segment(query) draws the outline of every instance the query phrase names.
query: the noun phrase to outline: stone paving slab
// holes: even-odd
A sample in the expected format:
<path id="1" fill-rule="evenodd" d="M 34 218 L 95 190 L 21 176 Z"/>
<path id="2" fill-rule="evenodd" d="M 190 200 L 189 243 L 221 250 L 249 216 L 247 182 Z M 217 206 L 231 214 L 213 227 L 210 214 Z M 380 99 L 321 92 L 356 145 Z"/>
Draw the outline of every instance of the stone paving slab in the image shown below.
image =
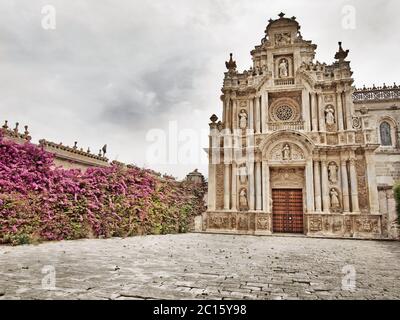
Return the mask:
<path id="1" fill-rule="evenodd" d="M 182 235 L 151 236 L 122 239 L 65 241 L 15 247 L 0 246 L 0 299 L 200 299 L 400 299 L 400 242 L 321 239 L 298 237 L 263 237 L 205 234 L 184 234 Z M 355 270 L 355 278 L 343 282 L 350 285 L 343 288 L 342 281 L 348 277 L 343 272 L 344 266 L 349 270 Z"/>

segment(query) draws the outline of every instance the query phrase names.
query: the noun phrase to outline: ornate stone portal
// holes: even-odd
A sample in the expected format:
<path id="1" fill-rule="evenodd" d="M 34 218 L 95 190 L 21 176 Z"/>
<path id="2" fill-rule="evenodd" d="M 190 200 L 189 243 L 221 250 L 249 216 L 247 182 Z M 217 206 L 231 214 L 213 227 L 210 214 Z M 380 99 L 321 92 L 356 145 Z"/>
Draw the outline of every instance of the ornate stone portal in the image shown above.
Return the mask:
<path id="1" fill-rule="evenodd" d="M 335 56 L 336 61 L 329 65 L 314 61 L 316 45 L 302 38 L 299 25 L 295 18 L 286 18 L 282 12 L 277 20 L 271 20 L 261 44 L 252 51 L 253 67 L 239 74 L 232 56 L 226 64 L 227 69 L 222 90 L 223 114 L 220 122 L 215 114 L 211 117 L 210 130 L 208 210 L 203 216 L 203 230 L 209 232 L 268 235 L 279 232 L 302 233 L 311 236 L 378 238 L 388 236 L 389 232 L 385 229 L 386 213 L 381 212 L 379 202 L 384 202 L 378 194 L 375 163 L 376 150 L 380 147 L 365 110 L 356 111 L 353 99 L 361 100 L 370 95 L 361 96 L 354 92 L 350 62 L 346 61 L 348 50 L 344 51 L 339 42 L 339 49 Z M 387 145 L 398 140 L 391 126 L 397 126 L 396 121 L 384 119 L 380 128 L 384 135 L 381 140 Z M 391 96 L 399 100 L 399 94 L 391 92 Z M 400 178 L 399 169 L 393 176 Z"/>

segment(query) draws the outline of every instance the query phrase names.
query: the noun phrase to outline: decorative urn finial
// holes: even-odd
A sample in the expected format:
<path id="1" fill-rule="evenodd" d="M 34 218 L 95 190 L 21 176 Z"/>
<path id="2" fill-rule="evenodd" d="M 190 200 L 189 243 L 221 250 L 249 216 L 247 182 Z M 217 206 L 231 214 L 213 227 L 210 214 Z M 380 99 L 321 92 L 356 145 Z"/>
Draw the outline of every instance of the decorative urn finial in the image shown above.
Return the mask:
<path id="1" fill-rule="evenodd" d="M 232 72 L 236 71 L 237 65 L 236 66 L 236 61 L 233 60 L 233 55 L 234 54 L 230 53 L 230 60 L 227 62 L 225 62 L 226 68 L 230 71 L 228 72 Z"/>
<path id="2" fill-rule="evenodd" d="M 341 62 L 345 60 L 348 55 L 349 51 L 349 50 L 344 51 L 342 47 L 342 42 L 338 42 L 339 46 L 339 50 L 335 55 L 335 59 L 339 60 Z"/>

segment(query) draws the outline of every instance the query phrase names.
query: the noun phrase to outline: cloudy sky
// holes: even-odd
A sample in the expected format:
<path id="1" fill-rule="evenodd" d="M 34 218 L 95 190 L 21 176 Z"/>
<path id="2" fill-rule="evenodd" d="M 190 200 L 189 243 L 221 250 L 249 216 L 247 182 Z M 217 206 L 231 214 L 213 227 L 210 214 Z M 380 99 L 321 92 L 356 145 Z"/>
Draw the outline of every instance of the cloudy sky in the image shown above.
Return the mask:
<path id="1" fill-rule="evenodd" d="M 349 49 L 356 86 L 399 82 L 400 22 L 398 15 L 400 4 L 398 0 L 347 1 L 335 0 L 328 1 L 214 0 L 82 0 L 78 1 L 40 0 L 0 0 L 0 121 L 19 122 L 23 125 L 28 124 L 35 143 L 41 138 L 70 145 L 77 141 L 79 146 L 96 151 L 108 143 L 108 158 L 155 169 L 181 178 L 195 167 L 206 173 L 206 157 L 201 148 L 206 146 L 209 117 L 214 113 L 221 116 L 220 90 L 229 53 L 233 51 L 240 71 L 251 66 L 250 50 L 261 41 L 269 18 L 276 18 L 281 11 L 298 18 L 304 39 L 311 40 L 318 45 L 317 61 L 332 63 L 338 41 L 343 41 L 344 48 Z M 41 12 L 44 5 L 52 5 L 56 10 L 56 30 L 45 30 L 42 25 L 45 15 Z M 355 29 L 343 23 L 349 5 L 355 8 Z"/>

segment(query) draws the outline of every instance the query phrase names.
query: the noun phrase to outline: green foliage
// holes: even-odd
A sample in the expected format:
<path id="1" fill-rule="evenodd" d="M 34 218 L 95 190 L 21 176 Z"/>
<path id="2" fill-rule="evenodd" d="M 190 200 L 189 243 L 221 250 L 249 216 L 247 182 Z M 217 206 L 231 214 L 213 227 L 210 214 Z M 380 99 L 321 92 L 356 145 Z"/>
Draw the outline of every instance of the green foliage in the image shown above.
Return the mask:
<path id="1" fill-rule="evenodd" d="M 398 217 L 398 222 L 400 225 L 400 183 L 397 183 L 394 187 L 394 195 L 396 203 L 396 209 Z"/>

